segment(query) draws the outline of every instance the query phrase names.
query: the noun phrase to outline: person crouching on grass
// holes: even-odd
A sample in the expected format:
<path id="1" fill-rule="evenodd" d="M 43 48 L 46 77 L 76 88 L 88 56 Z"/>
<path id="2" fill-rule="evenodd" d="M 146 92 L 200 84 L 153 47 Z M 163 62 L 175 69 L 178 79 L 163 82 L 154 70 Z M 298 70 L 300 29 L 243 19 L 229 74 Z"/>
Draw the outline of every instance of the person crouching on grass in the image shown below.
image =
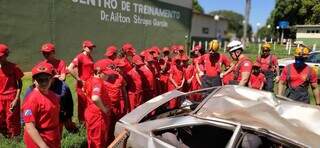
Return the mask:
<path id="1" fill-rule="evenodd" d="M 253 65 L 252 70 L 252 74 L 250 75 L 249 84 L 248 84 L 250 88 L 252 88 L 262 90 L 262 88 L 263 88 L 266 81 L 265 75 L 261 72 L 261 65 L 259 63 L 255 62 Z"/>
<path id="2" fill-rule="evenodd" d="M 42 63 L 35 66 L 32 70 L 32 78 L 34 79 L 35 87 L 30 94 L 26 98 L 22 108 L 23 119 L 25 123 L 24 136 L 24 142 L 27 148 L 39 147 L 44 148 L 57 148 L 61 147 L 60 142 L 59 116 L 60 110 L 60 106 L 59 97 L 53 92 L 49 90 L 52 81 L 53 75 L 53 65 L 46 63 Z"/>
<path id="3" fill-rule="evenodd" d="M 108 146 L 112 142 L 113 138 L 113 131 L 111 126 L 113 122 L 113 117 L 111 109 L 111 101 L 108 95 L 107 88 L 105 82 L 109 77 L 112 72 L 100 62 L 94 65 L 94 76 L 89 79 L 88 80 L 84 87 L 84 90 L 86 94 L 87 106 L 84 114 L 87 133 L 88 148 L 99 148 Z"/>

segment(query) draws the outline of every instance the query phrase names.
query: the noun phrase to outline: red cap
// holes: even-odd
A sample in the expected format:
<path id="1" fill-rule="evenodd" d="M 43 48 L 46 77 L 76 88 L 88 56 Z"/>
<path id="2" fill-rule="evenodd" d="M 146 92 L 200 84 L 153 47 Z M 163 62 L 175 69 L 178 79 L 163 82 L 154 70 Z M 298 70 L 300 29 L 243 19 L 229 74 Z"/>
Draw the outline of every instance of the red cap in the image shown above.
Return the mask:
<path id="1" fill-rule="evenodd" d="M 162 50 L 162 52 L 170 51 L 169 47 L 163 47 Z"/>
<path id="2" fill-rule="evenodd" d="M 126 65 L 126 64 L 123 59 L 115 59 L 114 62 L 117 67 L 125 67 Z"/>
<path id="3" fill-rule="evenodd" d="M 125 52 L 130 52 L 135 53 L 136 51 L 132 44 L 130 43 L 125 43 L 122 47 L 122 51 Z"/>
<path id="4" fill-rule="evenodd" d="M 89 40 L 85 40 L 85 42 L 84 40 L 82 46 L 83 48 L 88 47 L 89 48 L 96 47 L 93 43 L 93 42 Z"/>
<path id="5" fill-rule="evenodd" d="M 141 57 L 142 56 L 136 55 L 134 57 L 133 55 L 132 62 L 136 65 L 143 65 L 144 64 Z"/>
<path id="6" fill-rule="evenodd" d="M 147 51 L 148 49 L 141 51 L 140 56 L 144 57 L 149 53 Z"/>
<path id="7" fill-rule="evenodd" d="M 107 46 L 106 51 L 104 55 L 108 57 L 113 55 L 113 54 L 117 52 L 117 50 L 116 46 L 113 45 L 108 47 Z"/>
<path id="8" fill-rule="evenodd" d="M 110 68 L 106 67 L 104 63 L 102 62 L 98 62 L 94 64 L 94 69 L 99 71 L 107 75 L 111 74 L 112 70 Z"/>
<path id="9" fill-rule="evenodd" d="M 154 61 L 154 59 L 150 54 L 146 54 L 145 57 L 145 61 L 149 62 Z"/>
<path id="10" fill-rule="evenodd" d="M 32 77 L 36 75 L 41 73 L 45 73 L 51 75 L 55 74 L 54 73 L 54 69 L 52 65 L 53 64 L 46 63 L 42 62 L 44 63 L 37 64 L 34 68 L 33 66 L 32 73 Z"/>
<path id="11" fill-rule="evenodd" d="M 50 52 L 55 51 L 55 45 L 51 43 L 47 43 L 43 44 L 41 48 L 41 52 Z"/>
<path id="12" fill-rule="evenodd" d="M 7 45 L 3 44 L 0 44 L 0 56 L 2 56 L 6 54 L 7 52 L 8 54 L 9 49 Z"/>

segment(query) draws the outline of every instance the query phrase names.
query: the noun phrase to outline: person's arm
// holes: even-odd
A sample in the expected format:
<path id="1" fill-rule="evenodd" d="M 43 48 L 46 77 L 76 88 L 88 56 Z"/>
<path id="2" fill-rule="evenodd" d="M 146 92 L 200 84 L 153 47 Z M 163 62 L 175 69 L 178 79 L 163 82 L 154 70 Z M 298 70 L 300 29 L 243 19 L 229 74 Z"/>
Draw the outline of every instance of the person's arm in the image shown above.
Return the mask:
<path id="1" fill-rule="evenodd" d="M 200 77 L 198 73 L 196 73 L 196 79 L 200 86 L 202 86 L 202 81 L 201 83 Z"/>
<path id="2" fill-rule="evenodd" d="M 280 80 L 278 86 L 278 95 L 283 96 L 284 94 L 284 90 L 286 83 L 285 81 Z"/>
<path id="3" fill-rule="evenodd" d="M 25 129 L 33 141 L 41 148 L 49 148 L 45 142 L 43 140 L 40 135 L 38 131 L 35 127 L 34 123 L 32 122 L 27 123 L 25 125 Z"/>
<path id="4" fill-rule="evenodd" d="M 320 99 L 318 85 L 317 83 L 311 83 L 311 87 L 313 92 L 314 98 L 315 96 L 316 105 L 320 105 Z"/>
<path id="5" fill-rule="evenodd" d="M 171 84 L 172 82 L 176 89 L 178 86 L 174 79 L 173 78 L 173 74 L 171 72 L 169 76 L 169 82 L 170 80 Z"/>
<path id="6" fill-rule="evenodd" d="M 227 70 L 227 71 L 220 73 L 220 78 L 222 78 L 226 75 L 233 71 L 233 69 L 235 65 L 234 63 L 231 63 L 228 69 Z"/>
<path id="7" fill-rule="evenodd" d="M 182 88 L 184 84 L 186 79 L 185 80 L 184 76 L 181 84 L 178 89 Z"/>
<path id="8" fill-rule="evenodd" d="M 66 74 L 65 73 L 61 73 L 61 76 L 60 74 L 58 78 L 60 79 L 58 80 L 65 81 L 66 77 Z"/>
<path id="9" fill-rule="evenodd" d="M 242 72 L 241 75 L 241 79 L 239 83 L 240 86 L 245 86 L 249 80 L 250 76 L 251 73 L 249 72 Z"/>
<path id="10" fill-rule="evenodd" d="M 261 85 L 259 89 L 260 90 L 262 90 L 265 82 L 263 81 L 261 84 Z"/>
<path id="11" fill-rule="evenodd" d="M 75 70 L 75 66 L 76 67 L 74 63 L 70 63 L 70 64 L 67 69 L 68 69 L 68 70 L 72 77 L 78 81 L 81 81 L 80 77 L 78 75 L 78 71 Z"/>
<path id="12" fill-rule="evenodd" d="M 100 97 L 101 96 L 95 95 L 94 94 L 91 98 L 94 104 L 106 114 L 107 112 L 108 114 L 109 109 L 106 107 L 105 106 L 102 101 Z"/>
<path id="13" fill-rule="evenodd" d="M 194 74 L 192 77 L 191 75 L 191 78 L 187 80 L 187 84 L 190 84 L 191 83 L 193 78 L 194 78 Z"/>
<path id="14" fill-rule="evenodd" d="M 127 88 L 126 90 L 126 85 L 123 85 L 121 88 L 122 95 L 124 99 L 125 107 L 126 111 L 127 109 L 127 112 L 130 107 L 130 105 L 128 95 Z"/>
<path id="15" fill-rule="evenodd" d="M 249 79 L 248 86 L 250 88 L 252 88 L 251 81 Z"/>
<path id="16" fill-rule="evenodd" d="M 18 102 L 19 100 L 20 102 L 20 96 L 22 87 L 22 83 L 23 84 L 21 79 L 18 79 L 17 82 L 17 91 L 14 99 L 10 104 L 10 110 L 13 111 L 13 110 L 16 106 Z"/>

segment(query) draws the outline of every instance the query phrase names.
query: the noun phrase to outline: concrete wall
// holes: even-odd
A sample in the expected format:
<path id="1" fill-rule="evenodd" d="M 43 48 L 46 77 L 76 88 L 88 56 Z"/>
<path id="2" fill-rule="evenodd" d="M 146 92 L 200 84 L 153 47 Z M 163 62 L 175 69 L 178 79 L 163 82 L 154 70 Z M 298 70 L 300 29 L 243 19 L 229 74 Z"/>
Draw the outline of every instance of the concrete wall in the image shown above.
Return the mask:
<path id="1" fill-rule="evenodd" d="M 198 14 L 193 14 L 191 29 L 191 37 L 195 37 L 212 38 L 216 38 L 217 36 L 217 34 L 224 34 L 228 27 L 228 25 L 227 21 L 221 18 L 217 21 L 213 19 L 215 18 L 210 16 Z M 208 28 L 208 34 L 207 34 L 203 32 L 203 28 Z"/>
<path id="2" fill-rule="evenodd" d="M 320 38 L 320 27 L 308 27 L 304 28 L 297 28 L 297 31 L 296 38 Z"/>

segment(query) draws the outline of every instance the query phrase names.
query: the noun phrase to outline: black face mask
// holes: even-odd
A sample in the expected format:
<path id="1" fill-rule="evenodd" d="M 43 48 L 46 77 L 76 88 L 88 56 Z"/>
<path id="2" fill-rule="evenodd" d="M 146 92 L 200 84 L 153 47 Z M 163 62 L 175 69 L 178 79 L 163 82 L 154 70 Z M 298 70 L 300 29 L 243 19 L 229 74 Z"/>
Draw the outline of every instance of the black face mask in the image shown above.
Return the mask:
<path id="1" fill-rule="evenodd" d="M 50 81 L 52 77 L 53 76 L 51 76 L 47 74 L 40 74 L 36 75 L 34 79 L 36 80 L 40 88 L 45 89 L 50 87 L 49 84 L 50 86 Z"/>
<path id="2" fill-rule="evenodd" d="M 253 74 L 259 74 L 260 72 L 260 68 L 253 68 Z"/>
<path id="3" fill-rule="evenodd" d="M 307 58 L 300 56 L 299 57 L 295 57 L 295 64 L 294 62 L 295 67 L 300 68 L 302 68 L 305 64 L 305 62 Z"/>

